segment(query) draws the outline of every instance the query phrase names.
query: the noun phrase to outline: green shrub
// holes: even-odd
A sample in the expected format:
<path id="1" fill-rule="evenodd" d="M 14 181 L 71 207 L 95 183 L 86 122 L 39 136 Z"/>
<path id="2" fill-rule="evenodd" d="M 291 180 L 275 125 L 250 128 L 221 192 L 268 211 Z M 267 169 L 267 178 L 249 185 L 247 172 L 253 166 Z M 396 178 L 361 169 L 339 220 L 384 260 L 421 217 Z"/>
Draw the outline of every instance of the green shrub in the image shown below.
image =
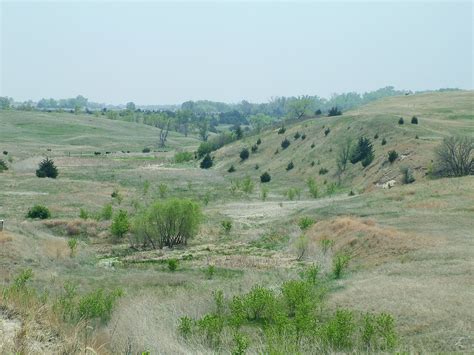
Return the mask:
<path id="1" fill-rule="evenodd" d="M 4 171 L 8 170 L 8 166 L 7 165 L 3 159 L 0 159 L 0 173 Z"/>
<path id="2" fill-rule="evenodd" d="M 244 161 L 249 158 L 249 150 L 247 148 L 243 148 L 240 153 L 239 155 L 242 162 L 243 161 Z"/>
<path id="3" fill-rule="evenodd" d="M 284 134 L 286 132 L 286 128 L 283 126 L 278 130 L 278 134 Z"/>
<path id="4" fill-rule="evenodd" d="M 179 319 L 178 331 L 181 336 L 186 339 L 192 334 L 193 327 L 195 323 L 193 319 L 187 316 L 184 316 Z"/>
<path id="5" fill-rule="evenodd" d="M 234 343 L 234 347 L 231 351 L 232 355 L 245 355 L 250 343 L 248 338 L 244 334 L 237 332 L 235 332 L 233 338 Z"/>
<path id="6" fill-rule="evenodd" d="M 232 228 L 232 221 L 230 220 L 225 220 L 221 222 L 221 225 L 223 229 L 226 234 L 229 234 Z"/>
<path id="7" fill-rule="evenodd" d="M 336 116 L 341 115 L 342 115 L 342 111 L 336 106 L 337 107 L 332 107 L 328 112 L 328 117 Z"/>
<path id="8" fill-rule="evenodd" d="M 326 187 L 326 194 L 329 196 L 334 195 L 336 193 L 337 189 L 337 184 L 334 182 L 330 182 Z"/>
<path id="9" fill-rule="evenodd" d="M 339 279 L 342 277 L 343 271 L 347 268 L 350 258 L 348 255 L 344 254 L 337 254 L 333 260 L 333 272 L 335 279 Z"/>
<path id="10" fill-rule="evenodd" d="M 327 238 L 320 240 L 320 244 L 323 254 L 326 254 L 334 245 L 335 244 L 334 240 L 326 239 Z"/>
<path id="11" fill-rule="evenodd" d="M 36 205 L 29 209 L 27 214 L 27 218 L 40 219 L 47 219 L 51 217 L 51 214 L 48 208 L 44 206 L 40 205 Z"/>
<path id="12" fill-rule="evenodd" d="M 309 242 L 308 238 L 304 235 L 302 235 L 298 237 L 296 241 L 295 246 L 297 258 L 298 261 L 301 261 L 304 257 L 306 253 L 308 248 Z"/>
<path id="13" fill-rule="evenodd" d="M 281 147 L 284 149 L 288 148 L 289 147 L 291 143 L 290 142 L 286 137 L 281 143 Z"/>
<path id="14" fill-rule="evenodd" d="M 213 160 L 209 153 L 207 154 L 206 154 L 200 164 L 200 168 L 204 169 L 208 169 L 212 167 L 213 165 Z"/>
<path id="15" fill-rule="evenodd" d="M 235 172 L 236 170 L 234 166 L 235 165 L 231 165 L 229 169 L 228 170 L 229 173 Z"/>
<path id="16" fill-rule="evenodd" d="M 100 213 L 100 219 L 106 220 L 110 220 L 112 217 L 113 213 L 113 209 L 111 203 L 104 205 Z"/>
<path id="17" fill-rule="evenodd" d="M 147 147 L 146 147 L 144 148 L 143 148 L 142 152 L 145 153 L 150 153 L 151 149 Z"/>
<path id="18" fill-rule="evenodd" d="M 315 223 L 314 219 L 313 219 L 309 217 L 301 217 L 298 222 L 298 225 L 302 231 L 303 231 L 307 230 L 310 227 Z"/>
<path id="19" fill-rule="evenodd" d="M 319 193 L 318 187 L 314 178 L 310 177 L 307 181 L 307 185 L 309 190 L 310 195 L 314 198 L 317 198 Z"/>
<path id="20" fill-rule="evenodd" d="M 177 270 L 179 262 L 177 259 L 173 258 L 169 259 L 168 259 L 167 263 L 168 269 L 169 271 L 173 272 Z"/>
<path id="21" fill-rule="evenodd" d="M 398 157 L 398 153 L 394 150 L 392 150 L 388 152 L 388 159 L 390 163 L 393 163 Z"/>
<path id="22" fill-rule="evenodd" d="M 384 145 L 386 145 L 387 141 L 384 137 L 381 142 L 382 147 Z"/>
<path id="23" fill-rule="evenodd" d="M 251 152 L 254 153 L 256 153 L 258 149 L 258 146 L 257 145 L 253 145 L 251 148 Z"/>
<path id="24" fill-rule="evenodd" d="M 242 180 L 241 187 L 242 191 L 248 194 L 252 193 L 254 188 L 254 184 L 249 176 L 247 176 Z"/>
<path id="25" fill-rule="evenodd" d="M 262 142 L 261 138 L 258 138 L 257 142 L 255 143 L 258 145 L 260 145 Z"/>
<path id="26" fill-rule="evenodd" d="M 326 137 L 330 132 L 331 131 L 329 127 L 326 129 L 325 129 L 324 133 Z"/>
<path id="27" fill-rule="evenodd" d="M 291 188 L 287 190 L 286 194 L 289 200 L 294 200 L 296 198 L 300 199 L 300 194 L 301 192 L 299 188 Z"/>
<path id="28" fill-rule="evenodd" d="M 118 239 L 122 239 L 125 234 L 129 231 L 130 227 L 130 223 L 128 218 L 128 214 L 127 212 L 123 210 L 119 210 L 119 211 L 114 217 L 111 226 L 111 231 L 112 235 Z"/>
<path id="29" fill-rule="evenodd" d="M 412 169 L 409 167 L 403 167 L 402 166 L 401 171 L 403 175 L 403 183 L 405 184 L 409 184 L 414 182 L 415 180 Z"/>
<path id="30" fill-rule="evenodd" d="M 294 168 L 294 164 L 292 161 L 287 165 L 286 170 L 288 171 L 292 170 Z"/>
<path id="31" fill-rule="evenodd" d="M 86 219 L 90 218 L 90 215 L 88 211 L 82 208 L 80 208 L 79 218 L 83 219 L 87 220 Z"/>
<path id="32" fill-rule="evenodd" d="M 262 183 L 266 183 L 271 181 L 271 177 L 269 173 L 268 172 L 264 172 L 260 177 L 261 184 Z"/>
<path id="33" fill-rule="evenodd" d="M 72 238 L 68 240 L 68 246 L 70 249 L 70 256 L 71 258 L 74 257 L 77 247 L 77 240 L 76 238 Z"/>
<path id="34" fill-rule="evenodd" d="M 301 139 L 304 140 L 306 139 L 306 134 L 302 134 Z"/>
<path id="35" fill-rule="evenodd" d="M 221 334 L 224 327 L 224 323 L 222 317 L 214 314 L 208 314 L 201 319 L 197 321 L 197 326 L 199 330 L 203 335 L 207 341 L 208 344 L 212 347 L 217 347 L 221 342 Z"/>
<path id="36" fill-rule="evenodd" d="M 42 178 L 51 178 L 55 179 L 58 175 L 58 170 L 54 163 L 54 161 L 48 158 L 46 158 L 40 162 L 39 165 L 38 169 L 36 171 L 36 176 Z"/>
<path id="37" fill-rule="evenodd" d="M 300 138 L 301 136 L 302 135 L 298 132 L 296 132 L 294 136 L 295 141 L 296 140 Z"/>
<path id="38" fill-rule="evenodd" d="M 329 170 L 323 167 L 324 168 L 320 168 L 319 173 L 319 175 L 323 175 L 327 174 Z"/>
<path id="39" fill-rule="evenodd" d="M 364 137 L 360 137 L 359 141 L 353 149 L 351 153 L 350 160 L 352 164 L 356 164 L 357 162 L 361 161 L 364 167 L 369 166 L 372 161 L 374 157 L 373 146 L 370 139 Z"/>
<path id="40" fill-rule="evenodd" d="M 86 320 L 99 319 L 104 323 L 109 320 L 114 307 L 118 298 L 122 296 L 123 292 L 119 289 L 115 290 L 111 292 L 106 292 L 102 289 L 97 289 L 99 290 L 87 294 L 80 299 L 78 303 L 78 314 L 81 319 L 88 319 Z"/>
<path id="41" fill-rule="evenodd" d="M 353 344 L 353 336 L 356 329 L 353 313 L 348 310 L 340 309 L 342 310 L 337 310 L 334 316 L 328 322 L 325 326 L 323 332 L 323 338 L 331 348 L 339 350 L 350 349 Z"/>
<path id="42" fill-rule="evenodd" d="M 214 265 L 208 265 L 208 266 L 205 271 L 205 273 L 207 277 L 209 280 L 213 278 L 214 275 L 216 270 Z"/>
<path id="43" fill-rule="evenodd" d="M 176 152 L 174 158 L 175 162 L 178 163 L 182 163 L 187 162 L 193 160 L 194 156 L 193 153 L 184 151 L 182 152 Z"/>
<path id="44" fill-rule="evenodd" d="M 162 183 L 160 183 L 158 187 L 158 191 L 160 198 L 165 198 L 167 194 L 168 190 L 168 186 L 166 184 Z"/>
<path id="45" fill-rule="evenodd" d="M 404 120 L 403 117 L 400 117 L 398 123 L 399 125 L 403 125 L 404 124 Z"/>
<path id="46" fill-rule="evenodd" d="M 418 118 L 415 116 L 413 116 L 411 120 L 411 123 L 414 124 L 418 124 Z"/>

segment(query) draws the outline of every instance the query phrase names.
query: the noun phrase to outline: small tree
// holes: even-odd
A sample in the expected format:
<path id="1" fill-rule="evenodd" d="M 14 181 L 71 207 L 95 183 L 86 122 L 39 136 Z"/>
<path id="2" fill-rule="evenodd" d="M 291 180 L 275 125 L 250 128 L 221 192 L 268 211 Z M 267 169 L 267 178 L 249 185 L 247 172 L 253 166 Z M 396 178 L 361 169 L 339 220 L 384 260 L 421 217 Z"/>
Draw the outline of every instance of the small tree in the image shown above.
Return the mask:
<path id="1" fill-rule="evenodd" d="M 210 155 L 209 152 L 208 155 L 207 153 L 202 161 L 201 160 L 200 167 L 203 169 L 209 169 L 213 164 L 213 160 Z"/>
<path id="2" fill-rule="evenodd" d="M 286 170 L 288 171 L 293 169 L 294 167 L 294 165 L 292 161 L 287 165 Z"/>
<path id="3" fill-rule="evenodd" d="M 261 184 L 262 183 L 266 183 L 271 181 L 271 177 L 269 173 L 268 172 L 264 172 L 260 177 Z"/>
<path id="4" fill-rule="evenodd" d="M 242 161 L 244 161 L 249 158 L 249 150 L 246 148 L 244 148 L 240 153 L 241 162 Z"/>
<path id="5" fill-rule="evenodd" d="M 361 137 L 356 145 L 353 150 L 351 154 L 350 160 L 352 164 L 356 164 L 357 162 L 361 161 L 364 167 L 368 166 L 373 160 L 374 156 L 372 143 L 369 138 Z"/>
<path id="6" fill-rule="evenodd" d="M 403 125 L 404 124 L 404 120 L 403 117 L 400 117 L 398 123 L 399 125 Z"/>
<path id="7" fill-rule="evenodd" d="M 389 151 L 388 155 L 388 159 L 390 163 L 393 163 L 398 157 L 398 153 L 394 150 L 390 150 L 392 151 Z"/>
<path id="8" fill-rule="evenodd" d="M 51 178 L 56 178 L 58 175 L 58 170 L 55 165 L 53 160 L 49 159 L 50 158 L 45 158 L 45 159 L 41 161 L 37 170 L 36 171 L 36 176 L 42 178 L 46 178 L 44 177 Z"/>
<path id="9" fill-rule="evenodd" d="M 258 145 L 260 145 L 262 142 L 261 138 L 258 138 L 257 142 L 255 143 Z"/>
<path id="10" fill-rule="evenodd" d="M 452 136 L 444 139 L 442 144 L 436 149 L 436 174 L 442 176 L 457 176 L 474 175 L 474 139 L 469 137 L 464 137 L 460 136 L 456 137 Z"/>
<path id="11" fill-rule="evenodd" d="M 300 138 L 301 136 L 302 135 L 298 132 L 296 132 L 294 136 L 295 141 L 296 140 Z"/>
<path id="12" fill-rule="evenodd" d="M 415 116 L 413 116 L 411 120 L 411 123 L 414 124 L 418 124 L 418 118 Z"/>
<path id="13" fill-rule="evenodd" d="M 119 210 L 119 211 L 114 217 L 111 226 L 111 231 L 112 235 L 118 239 L 122 239 L 125 234 L 129 231 L 130 227 L 130 223 L 129 221 L 127 212 L 123 210 Z"/>
<path id="14" fill-rule="evenodd" d="M 328 117 L 342 115 L 342 111 L 338 109 L 337 105 L 336 107 L 332 107 L 328 112 Z"/>
<path id="15" fill-rule="evenodd" d="M 288 148 L 291 143 L 290 142 L 286 137 L 281 143 L 281 147 L 284 149 Z"/>

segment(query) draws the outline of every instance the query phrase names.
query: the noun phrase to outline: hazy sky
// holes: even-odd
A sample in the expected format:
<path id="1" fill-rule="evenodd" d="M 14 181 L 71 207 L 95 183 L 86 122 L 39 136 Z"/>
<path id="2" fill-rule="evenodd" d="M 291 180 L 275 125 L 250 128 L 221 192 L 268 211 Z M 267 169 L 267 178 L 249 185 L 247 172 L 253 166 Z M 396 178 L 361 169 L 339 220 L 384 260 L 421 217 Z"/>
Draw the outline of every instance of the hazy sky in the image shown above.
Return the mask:
<path id="1" fill-rule="evenodd" d="M 445 87 L 473 88 L 473 6 L 471 1 L 419 2 L 282 2 L 131 2 L 94 1 L 72 2 L 6 2 L 1 0 L 1 61 L 0 94 L 22 100 L 46 97 L 63 98 L 81 94 L 93 101 L 112 103 L 171 104 L 190 100 L 205 99 L 234 102 L 244 99 L 254 102 L 267 101 L 270 97 L 306 94 L 324 96 L 337 92 L 366 91 L 389 85 L 402 89 L 418 90 Z"/>

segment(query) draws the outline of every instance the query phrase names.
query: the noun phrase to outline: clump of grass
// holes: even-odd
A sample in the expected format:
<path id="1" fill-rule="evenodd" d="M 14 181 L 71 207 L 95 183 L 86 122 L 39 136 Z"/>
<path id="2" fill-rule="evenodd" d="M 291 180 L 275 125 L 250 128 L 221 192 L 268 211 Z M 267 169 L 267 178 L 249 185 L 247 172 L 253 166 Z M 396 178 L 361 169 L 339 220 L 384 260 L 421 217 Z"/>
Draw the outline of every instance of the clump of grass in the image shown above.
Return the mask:
<path id="1" fill-rule="evenodd" d="M 333 274 L 335 279 L 340 279 L 342 276 L 345 269 L 347 268 L 350 258 L 347 254 L 339 254 L 337 255 L 336 255 L 333 261 Z"/>
<path id="2" fill-rule="evenodd" d="M 170 259 L 169 258 L 167 262 L 168 270 L 172 272 L 173 272 L 177 270 L 179 263 L 179 261 L 177 259 L 173 258 Z"/>
<path id="3" fill-rule="evenodd" d="M 315 223 L 314 219 L 306 216 L 305 217 L 301 217 L 298 222 L 298 225 L 302 231 L 305 231 Z"/>
<path id="4" fill-rule="evenodd" d="M 230 220 L 225 220 L 221 222 L 221 225 L 225 233 L 225 234 L 229 234 L 232 228 L 232 221 Z"/>

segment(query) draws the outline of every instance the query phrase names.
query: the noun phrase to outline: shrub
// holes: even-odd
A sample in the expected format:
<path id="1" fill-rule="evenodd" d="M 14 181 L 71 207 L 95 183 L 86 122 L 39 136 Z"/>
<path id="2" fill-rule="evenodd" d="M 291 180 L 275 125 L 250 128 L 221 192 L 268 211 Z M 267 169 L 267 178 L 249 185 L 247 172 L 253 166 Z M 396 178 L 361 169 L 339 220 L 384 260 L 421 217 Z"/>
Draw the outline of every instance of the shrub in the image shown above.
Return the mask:
<path id="1" fill-rule="evenodd" d="M 100 219 L 106 220 L 110 220 L 112 218 L 113 212 L 112 206 L 111 204 L 107 204 L 105 205 L 104 205 L 101 212 L 100 213 Z"/>
<path id="2" fill-rule="evenodd" d="M 262 186 L 261 189 L 261 197 L 262 201 L 266 201 L 269 192 L 267 187 L 266 186 Z"/>
<path id="3" fill-rule="evenodd" d="M 151 149 L 147 147 L 146 147 L 144 148 L 143 148 L 142 152 L 145 153 L 150 153 Z"/>
<path id="4" fill-rule="evenodd" d="M 357 162 L 361 161 L 364 167 L 368 166 L 373 161 L 374 155 L 373 150 L 373 146 L 369 138 L 361 137 L 351 153 L 350 160 L 352 164 L 356 164 Z"/>
<path id="5" fill-rule="evenodd" d="M 178 163 L 182 163 L 186 162 L 191 161 L 194 157 L 193 153 L 184 151 L 182 152 L 176 152 L 174 158 L 175 162 Z"/>
<path id="6" fill-rule="evenodd" d="M 333 271 L 334 277 L 339 280 L 342 276 L 343 272 L 347 267 L 350 259 L 348 255 L 344 254 L 339 254 L 338 256 L 337 254 L 333 260 Z"/>
<path id="7" fill-rule="evenodd" d="M 8 151 L 3 151 L 4 156 L 5 155 L 8 155 Z"/>
<path id="8" fill-rule="evenodd" d="M 70 249 L 70 256 L 71 258 L 74 257 L 77 246 L 77 240 L 76 238 L 72 238 L 68 240 L 68 246 Z"/>
<path id="9" fill-rule="evenodd" d="M 197 234 L 202 218 L 201 209 L 197 203 L 187 199 L 170 199 L 163 201 L 161 200 L 157 201 L 136 216 L 133 223 L 133 231 L 135 236 L 140 244 L 154 248 L 162 248 L 165 246 L 172 247 L 179 244 L 186 244 L 188 239 L 192 238 Z"/>
<path id="10" fill-rule="evenodd" d="M 244 161 L 249 158 L 249 150 L 247 148 L 243 148 L 245 149 L 241 149 L 243 150 L 241 151 L 239 156 L 240 156 L 241 161 Z"/>
<path id="11" fill-rule="evenodd" d="M 298 188 L 291 188 L 289 189 L 288 189 L 286 194 L 289 200 L 294 200 L 296 198 L 300 199 L 300 189 Z"/>
<path id="12" fill-rule="evenodd" d="M 306 134 L 302 134 L 301 139 L 304 140 L 306 139 Z"/>
<path id="13" fill-rule="evenodd" d="M 386 145 L 387 141 L 384 137 L 381 142 L 382 147 L 384 145 Z"/>
<path id="14" fill-rule="evenodd" d="M 257 152 L 258 148 L 258 146 L 257 145 L 253 145 L 251 148 L 251 152 L 253 153 Z"/>
<path id="15" fill-rule="evenodd" d="M 259 169 L 259 165 L 257 163 L 254 168 L 256 169 L 254 170 L 258 170 Z"/>
<path id="16" fill-rule="evenodd" d="M 456 137 L 452 136 L 444 139 L 442 144 L 435 150 L 436 158 L 436 174 L 440 176 L 458 176 L 474 175 L 474 138 L 458 136 Z"/>
<path id="17" fill-rule="evenodd" d="M 51 178 L 56 178 L 58 175 L 58 170 L 55 165 L 53 160 L 49 159 L 50 158 L 45 158 L 45 159 L 41 161 L 37 170 L 36 171 L 36 176 L 42 178 L 46 178 L 44 177 Z"/>
<path id="18" fill-rule="evenodd" d="M 129 231 L 130 227 L 130 223 L 129 221 L 127 212 L 123 210 L 119 210 L 119 211 L 114 217 L 111 226 L 111 231 L 112 235 L 118 239 L 122 239 L 125 234 Z"/>
<path id="19" fill-rule="evenodd" d="M 255 143 L 258 145 L 260 145 L 262 142 L 261 138 L 258 138 L 257 142 Z"/>
<path id="20" fill-rule="evenodd" d="M 315 144 L 313 142 L 311 145 L 311 148 L 314 148 L 315 146 Z"/>
<path id="21" fill-rule="evenodd" d="M 198 148 L 197 153 L 197 157 L 200 158 L 204 157 L 206 155 L 211 153 L 214 149 L 214 148 L 212 143 L 207 141 L 208 142 L 201 142 Z"/>
<path id="22" fill-rule="evenodd" d="M 295 141 L 296 140 L 300 138 L 301 136 L 302 135 L 298 132 L 296 132 L 294 136 Z"/>
<path id="23" fill-rule="evenodd" d="M 8 166 L 7 165 L 3 159 L 0 159 L 0 173 L 4 171 L 8 170 Z"/>
<path id="24" fill-rule="evenodd" d="M 320 168 L 319 173 L 319 175 L 324 175 L 328 173 L 328 169 L 324 168 Z"/>
<path id="25" fill-rule="evenodd" d="M 398 157 L 398 153 L 394 150 L 390 150 L 392 151 L 389 151 L 388 155 L 388 159 L 390 163 L 393 163 Z"/>
<path id="26" fill-rule="evenodd" d="M 204 169 L 208 169 L 212 167 L 213 165 L 213 160 L 209 154 L 206 154 L 204 158 L 203 159 L 200 164 L 200 168 Z"/>
<path id="27" fill-rule="evenodd" d="M 281 147 L 284 149 L 288 148 L 289 147 L 291 143 L 290 142 L 286 137 L 281 143 Z"/>
<path id="28" fill-rule="evenodd" d="M 229 169 L 227 171 L 230 173 L 237 171 L 236 170 L 234 166 L 235 165 L 231 165 Z"/>
<path id="29" fill-rule="evenodd" d="M 414 115 L 411 119 L 411 124 L 418 124 L 418 118 L 415 116 Z"/>
<path id="30" fill-rule="evenodd" d="M 304 231 L 306 230 L 314 224 L 315 222 L 312 218 L 308 217 L 303 217 L 299 219 L 298 224 L 298 225 L 302 231 Z"/>
<path id="31" fill-rule="evenodd" d="M 278 130 L 278 134 L 284 134 L 286 132 L 286 128 L 283 126 Z"/>
<path id="32" fill-rule="evenodd" d="M 158 187 L 158 193 L 160 197 L 161 198 L 165 198 L 167 194 L 168 190 L 168 186 L 166 184 L 162 183 L 160 183 Z"/>
<path id="33" fill-rule="evenodd" d="M 288 171 L 293 169 L 294 167 L 294 165 L 292 161 L 287 165 L 286 170 Z"/>
<path id="34" fill-rule="evenodd" d="M 379 136 L 377 132 L 374 136 L 374 140 L 378 139 Z"/>
<path id="35" fill-rule="evenodd" d="M 262 183 L 266 183 L 271 181 L 271 177 L 269 173 L 268 172 L 264 172 L 260 177 L 261 184 Z"/>
<path id="36" fill-rule="evenodd" d="M 326 194 L 330 196 L 334 194 L 336 192 L 337 188 L 337 184 L 335 182 L 331 182 L 333 183 L 328 184 L 326 188 Z"/>
<path id="37" fill-rule="evenodd" d="M 194 320 L 188 316 L 184 316 L 179 319 L 178 331 L 181 336 L 186 339 L 187 338 L 191 335 L 194 324 Z"/>
<path id="38" fill-rule="evenodd" d="M 415 180 L 412 169 L 408 167 L 403 167 L 402 166 L 401 171 L 403 175 L 403 183 L 405 184 L 409 184 L 414 182 Z"/>
<path id="39" fill-rule="evenodd" d="M 226 234 L 229 234 L 232 228 L 232 221 L 230 220 L 225 220 L 221 222 L 221 225 L 223 229 Z"/>
<path id="40" fill-rule="evenodd" d="M 252 193 L 254 188 L 254 185 L 250 177 L 248 176 L 247 176 L 242 180 L 241 187 L 242 191 L 248 194 Z"/>
<path id="41" fill-rule="evenodd" d="M 103 322 L 107 322 L 110 318 L 113 309 L 116 303 L 117 299 L 123 295 L 123 292 L 119 289 L 107 293 L 102 289 L 87 294 L 80 299 L 78 303 L 78 316 L 82 319 L 90 320 L 93 319 L 99 319 Z"/>
<path id="42" fill-rule="evenodd" d="M 29 209 L 27 214 L 27 218 L 40 219 L 47 219 L 51 217 L 51 214 L 48 208 L 44 206 L 40 205 L 36 205 Z"/>
<path id="43" fill-rule="evenodd" d="M 403 117 L 400 117 L 398 123 L 399 125 L 403 125 L 404 124 L 404 120 Z"/>
<path id="44" fill-rule="evenodd" d="M 324 133 L 326 137 L 330 132 L 331 131 L 330 128 L 327 128 L 328 129 L 325 129 Z"/>
<path id="45" fill-rule="evenodd" d="M 321 251 L 322 249 L 323 254 L 325 254 L 335 245 L 335 241 L 334 240 L 326 239 L 327 238 L 320 240 Z"/>
<path id="46" fill-rule="evenodd" d="M 167 264 L 168 270 L 172 272 L 176 271 L 179 263 L 177 259 L 173 258 L 169 259 L 168 258 Z"/>
<path id="47" fill-rule="evenodd" d="M 317 116 L 322 114 L 322 111 L 319 109 L 318 108 L 315 112 L 316 117 Z"/>
<path id="48" fill-rule="evenodd" d="M 84 219 L 88 219 L 90 216 L 87 210 L 86 210 L 82 208 L 80 209 L 79 218 Z"/>
<path id="49" fill-rule="evenodd" d="M 341 350 L 351 348 L 353 344 L 352 343 L 352 338 L 356 328 L 352 312 L 348 310 L 342 310 L 337 310 L 335 314 L 324 327 L 324 338 L 330 347 Z"/>
<path id="50" fill-rule="evenodd" d="M 338 109 L 337 105 L 336 107 L 332 107 L 328 112 L 328 117 L 336 116 L 341 115 L 342 115 L 342 111 Z"/>
<path id="51" fill-rule="evenodd" d="M 205 271 L 205 273 L 208 279 L 212 279 L 215 273 L 215 266 L 213 265 L 208 265 L 208 266 Z"/>
<path id="52" fill-rule="evenodd" d="M 318 187 L 314 178 L 310 177 L 307 181 L 307 185 L 309 190 L 310 195 L 314 198 L 317 198 L 319 193 L 318 188 Z"/>

